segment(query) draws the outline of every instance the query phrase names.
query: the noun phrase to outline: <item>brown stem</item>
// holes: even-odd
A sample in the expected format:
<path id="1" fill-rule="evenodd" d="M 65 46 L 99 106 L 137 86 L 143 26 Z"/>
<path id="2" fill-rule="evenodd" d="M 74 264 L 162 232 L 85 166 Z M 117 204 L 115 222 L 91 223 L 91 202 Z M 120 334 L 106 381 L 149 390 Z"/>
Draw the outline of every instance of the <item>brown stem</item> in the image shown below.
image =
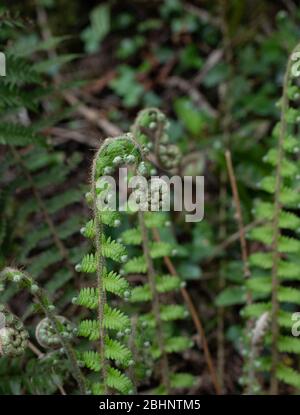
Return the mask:
<path id="1" fill-rule="evenodd" d="M 226 163 L 228 173 L 231 187 L 233 195 L 235 205 L 239 236 L 242 256 L 244 276 L 245 280 L 249 279 L 251 276 L 248 259 L 248 252 L 246 240 L 245 235 L 245 229 L 243 220 L 240 200 L 238 190 L 236 178 L 232 162 L 231 152 L 228 149 L 225 153 Z M 252 394 L 255 380 L 255 371 L 254 362 L 256 355 L 256 347 L 251 341 L 251 348 L 249 358 L 248 379 L 247 386 L 246 390 L 248 394 Z M 252 304 L 252 296 L 250 290 L 247 290 L 247 294 L 246 301 L 247 305 Z M 253 325 L 252 319 L 248 319 L 247 324 L 247 330 L 249 333 L 252 329 Z"/>
<path id="2" fill-rule="evenodd" d="M 222 253 L 222 251 L 240 239 L 240 232 L 238 231 L 231 235 L 214 249 L 213 254 L 206 258 L 206 262 L 210 262 L 211 261 L 218 255 Z M 244 232 L 246 233 L 257 226 L 263 224 L 268 221 L 260 220 L 255 220 L 249 224 L 244 226 Z"/>
<path id="3" fill-rule="evenodd" d="M 245 229 L 243 220 L 240 200 L 237 185 L 236 179 L 232 163 L 231 152 L 228 150 L 226 150 L 225 155 L 228 174 L 235 204 L 237 216 L 238 230 L 241 248 L 243 264 L 244 271 L 244 275 L 245 279 L 249 279 L 251 275 L 249 267 L 247 245 L 245 235 Z M 251 304 L 251 295 L 252 294 L 248 293 L 247 300 L 247 304 Z"/>
<path id="4" fill-rule="evenodd" d="M 41 352 L 33 343 L 29 341 L 28 344 L 29 349 L 39 358 L 42 358 L 44 355 L 45 354 Z"/>

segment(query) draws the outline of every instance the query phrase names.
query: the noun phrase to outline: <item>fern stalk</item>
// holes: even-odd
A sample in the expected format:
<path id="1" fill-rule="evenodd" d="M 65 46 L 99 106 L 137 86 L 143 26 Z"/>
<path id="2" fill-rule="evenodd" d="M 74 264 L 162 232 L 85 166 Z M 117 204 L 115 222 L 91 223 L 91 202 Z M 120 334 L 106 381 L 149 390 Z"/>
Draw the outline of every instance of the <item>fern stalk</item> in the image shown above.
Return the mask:
<path id="1" fill-rule="evenodd" d="M 278 359 L 279 355 L 277 346 L 279 333 L 278 314 L 279 310 L 278 289 L 278 267 L 280 256 L 278 249 L 279 238 L 280 234 L 279 217 L 282 206 L 280 202 L 280 196 L 282 180 L 282 165 L 284 149 L 283 148 L 284 140 L 287 130 L 286 112 L 288 108 L 288 89 L 290 78 L 291 65 L 292 65 L 291 54 L 289 58 L 284 78 L 281 106 L 280 129 L 278 143 L 278 157 L 276 170 L 275 183 L 274 208 L 273 229 L 272 251 L 273 255 L 272 278 L 272 297 L 271 324 L 272 340 L 271 363 L 271 375 L 270 394 L 275 395 L 278 393 L 278 382 L 276 374 L 278 363 Z"/>
<path id="2" fill-rule="evenodd" d="M 99 333 L 99 350 L 101 370 L 103 379 L 105 380 L 107 375 L 106 368 L 105 348 L 104 341 L 105 337 L 104 318 L 104 309 L 106 302 L 106 294 L 103 288 L 103 280 L 104 260 L 102 250 L 102 243 L 103 227 L 100 216 L 98 213 L 97 205 L 96 182 L 96 175 L 97 161 L 100 154 L 102 150 L 102 145 L 93 160 L 92 169 L 92 184 L 93 202 L 93 206 L 95 229 L 95 254 L 97 270 L 96 273 L 97 277 L 98 297 L 98 311 Z M 107 395 L 107 385 L 104 380 L 104 391 Z"/>

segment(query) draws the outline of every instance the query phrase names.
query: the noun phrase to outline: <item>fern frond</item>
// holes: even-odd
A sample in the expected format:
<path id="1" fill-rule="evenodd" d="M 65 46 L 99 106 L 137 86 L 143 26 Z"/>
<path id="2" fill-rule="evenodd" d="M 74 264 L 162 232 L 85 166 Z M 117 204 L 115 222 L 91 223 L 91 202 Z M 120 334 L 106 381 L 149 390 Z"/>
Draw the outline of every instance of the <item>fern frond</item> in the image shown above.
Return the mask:
<path id="1" fill-rule="evenodd" d="M 107 330 L 123 331 L 130 326 L 130 321 L 128 317 L 123 313 L 119 310 L 115 308 L 110 308 L 107 304 L 104 313 L 104 325 Z M 81 336 L 89 338 L 92 341 L 99 339 L 99 322 L 96 320 L 84 320 L 79 323 L 78 334 Z"/>
<path id="2" fill-rule="evenodd" d="M 107 385 L 111 388 L 115 389 L 118 391 L 123 394 L 132 394 L 133 392 L 133 387 L 132 383 L 128 377 L 122 373 L 117 369 L 116 368 L 108 367 L 107 370 L 107 381 L 106 379 Z"/>

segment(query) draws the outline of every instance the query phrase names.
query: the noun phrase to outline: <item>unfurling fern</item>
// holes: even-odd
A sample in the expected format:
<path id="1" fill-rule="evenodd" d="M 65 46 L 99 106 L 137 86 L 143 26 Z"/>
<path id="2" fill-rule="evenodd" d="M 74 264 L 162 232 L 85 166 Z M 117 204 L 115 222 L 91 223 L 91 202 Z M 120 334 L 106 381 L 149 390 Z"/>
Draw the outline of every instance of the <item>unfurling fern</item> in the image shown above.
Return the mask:
<path id="1" fill-rule="evenodd" d="M 300 339 L 291 337 L 292 313 L 300 303 L 299 286 L 290 287 L 290 283 L 299 281 L 299 259 L 300 245 L 299 236 L 300 222 L 297 214 L 300 204 L 298 154 L 300 149 L 299 140 L 296 136 L 300 113 L 297 109 L 299 102 L 299 87 L 293 84 L 293 76 L 292 67 L 294 57 L 293 53 L 299 51 L 299 44 L 293 52 L 289 60 L 284 78 L 283 95 L 280 101 L 281 115 L 281 120 L 276 126 L 273 133 L 274 147 L 264 156 L 264 161 L 272 167 L 270 174 L 259 183 L 259 189 L 273 196 L 267 200 L 257 202 L 254 208 L 254 217 L 264 223 L 249 232 L 249 238 L 260 243 L 261 250 L 251 255 L 250 260 L 253 270 L 252 278 L 248 281 L 248 287 L 251 291 L 254 299 L 254 303 L 245 307 L 243 313 L 246 317 L 260 319 L 266 312 L 270 317 L 270 323 L 269 328 L 263 338 L 263 342 L 265 350 L 264 357 L 256 356 L 254 364 L 261 369 L 271 372 L 270 386 L 270 392 L 275 395 L 278 391 L 278 380 L 300 389 L 300 375 L 296 368 L 297 357 L 291 355 L 300 353 Z M 290 354 L 289 365 L 284 357 Z"/>
<path id="2" fill-rule="evenodd" d="M 101 146 L 94 159 L 92 173 L 92 191 L 87 195 L 87 199 L 92 202 L 94 218 L 82 230 L 82 234 L 94 242 L 94 253 L 86 255 L 80 264 L 75 267 L 77 271 L 97 273 L 97 286 L 82 289 L 78 297 L 74 299 L 74 303 L 97 310 L 96 320 L 83 320 L 79 326 L 79 335 L 86 337 L 93 341 L 98 341 L 98 351 L 84 351 L 81 357 L 84 364 L 93 371 L 101 372 L 101 378 L 99 382 L 91 384 L 92 393 L 109 393 L 109 389 L 115 389 L 121 393 L 133 393 L 133 385 L 129 378 L 118 369 L 113 367 L 113 363 L 120 365 L 125 368 L 133 364 L 132 355 L 129 349 L 119 341 L 120 334 L 130 334 L 130 320 L 125 314 L 116 308 L 110 307 L 107 301 L 107 294 L 110 293 L 127 299 L 130 294 L 128 282 L 120 275 L 113 271 L 108 271 L 105 259 L 110 259 L 118 263 L 126 263 L 127 256 L 125 247 L 111 238 L 105 236 L 103 227 L 106 225 L 112 227 L 120 225 L 121 219 L 120 215 L 99 204 L 99 199 L 109 191 L 109 183 L 102 177 L 108 174 L 112 174 L 120 165 L 137 164 L 142 160 L 142 151 L 129 133 L 114 139 L 107 139 Z"/>
<path id="3" fill-rule="evenodd" d="M 145 314 L 139 316 L 137 330 L 143 330 L 143 337 L 136 336 L 136 353 L 145 364 L 139 365 L 137 376 L 144 378 L 151 375 L 154 362 L 158 360 L 161 366 L 160 379 L 162 383 L 156 392 L 161 393 L 168 393 L 174 388 L 181 388 L 188 387 L 195 381 L 192 375 L 180 373 L 172 374 L 169 366 L 168 353 L 180 353 L 192 346 L 192 342 L 188 338 L 174 334 L 173 322 L 187 317 L 188 313 L 184 306 L 171 304 L 165 305 L 163 299 L 163 294 L 178 291 L 183 284 L 177 276 L 164 275 L 164 267 L 161 260 L 167 256 L 172 256 L 176 254 L 175 246 L 167 242 L 158 242 L 153 240 L 152 232 L 154 228 L 159 228 L 170 225 L 165 212 L 144 212 L 140 210 L 138 214 L 138 227 L 124 231 L 121 237 L 121 241 L 129 245 L 142 246 L 141 254 L 130 259 L 122 268 L 122 272 L 126 274 L 147 274 L 147 279 L 143 284 L 133 288 L 130 299 L 131 303 L 147 303 L 151 306 Z M 179 151 L 177 147 L 168 143 L 167 126 L 167 119 L 159 110 L 150 108 L 140 112 L 134 124 L 132 131 L 135 137 L 145 149 L 153 149 L 159 164 L 163 167 L 172 168 L 176 167 L 179 161 Z M 151 339 L 150 355 L 144 345 L 149 343 Z M 148 172 L 151 168 L 151 164 L 144 174 L 148 178 Z"/>
<path id="4" fill-rule="evenodd" d="M 148 152 L 152 149 L 159 167 L 165 168 L 169 170 L 177 167 L 180 161 L 180 153 L 179 149 L 176 145 L 169 143 L 169 138 L 168 133 L 169 123 L 165 115 L 159 110 L 155 108 L 150 108 L 140 111 L 132 127 L 132 132 L 135 138 L 143 147 Z"/>
<path id="5" fill-rule="evenodd" d="M 93 241 L 94 248 L 93 252 L 85 255 L 75 267 L 77 271 L 97 274 L 97 282 L 94 287 L 83 287 L 73 302 L 97 312 L 95 319 L 85 320 L 80 323 L 77 334 L 99 344 L 97 350 L 90 348 L 82 352 L 80 358 L 83 364 L 94 372 L 100 372 L 102 378 L 97 382 L 91 381 L 91 390 L 95 393 L 110 393 L 110 389 L 115 389 L 120 393 L 133 393 L 136 387 L 152 374 L 156 361 L 162 362 L 160 393 L 167 393 L 174 387 L 189 387 L 194 378 L 187 374 L 170 374 L 167 353 L 179 353 L 191 347 L 192 343 L 188 338 L 179 335 L 174 330 L 173 322 L 187 317 L 188 313 L 182 305 L 165 304 L 160 297 L 165 294 L 177 291 L 182 285 L 180 277 L 165 275 L 161 259 L 176 254 L 175 246 L 165 241 L 156 242 L 150 235 L 151 229 L 163 226 L 170 226 L 165 213 L 151 212 L 142 212 L 149 209 L 148 198 L 143 205 L 142 196 L 137 207 L 129 202 L 125 207 L 126 213 L 117 212 L 118 206 L 114 204 L 115 190 L 107 175 L 113 175 L 120 167 L 129 165 L 131 174 L 136 173 L 147 180 L 153 168 L 152 164 L 144 159 L 150 147 L 149 142 L 150 138 L 160 143 L 162 133 L 166 136 L 166 117 L 157 110 L 149 109 L 140 114 L 132 130 L 134 135 L 139 129 L 139 119 L 149 118 L 157 122 L 148 129 L 148 124 L 144 122 L 145 132 L 154 136 L 136 137 L 129 133 L 113 139 L 105 139 L 94 159 L 92 173 L 92 189 L 86 196 L 88 202 L 93 208 L 93 218 L 81 230 L 82 235 Z M 114 295 L 132 304 L 138 317 L 130 320 L 125 313 L 110 305 L 110 295 Z M 126 217 L 136 219 L 138 226 L 123 231 L 117 241 L 108 235 L 109 228 L 117 228 Z M 143 285 L 137 286 L 131 290 L 124 276 L 133 273 L 149 275 Z M 134 245 L 139 255 L 130 257 L 124 245 Z M 114 264 L 120 268 L 109 269 Z M 169 145 L 164 138 L 164 146 Z M 140 311 L 141 306 L 146 311 Z M 138 246 L 142 246 L 140 253 Z"/>
<path id="6" fill-rule="evenodd" d="M 47 318 L 42 322 L 37 331 L 38 339 L 43 340 L 43 345 L 50 346 L 60 346 L 63 353 L 67 356 L 69 363 L 71 372 L 78 385 L 80 393 L 85 394 L 86 392 L 85 380 L 78 363 L 76 353 L 70 341 L 74 334 L 70 324 L 66 320 L 60 316 L 56 316 L 55 311 L 55 307 L 50 301 L 46 293 L 27 273 L 13 268 L 7 267 L 0 272 L 0 283 L 13 282 L 18 286 L 18 289 L 27 289 L 32 295 L 37 305 Z M 4 321 L 8 326 L 1 329 L 1 344 L 2 354 L 12 355 L 22 353 L 25 351 L 26 340 L 28 336 L 24 331 L 23 324 L 13 316 L 12 321 L 10 316 Z"/>
<path id="7" fill-rule="evenodd" d="M 28 337 L 29 337 L 28 333 L 24 327 L 22 321 L 12 314 L 4 309 L 3 309 L 1 313 L 0 334 L 0 356 L 7 356 L 12 357 L 20 355 L 24 353 L 27 346 Z"/>

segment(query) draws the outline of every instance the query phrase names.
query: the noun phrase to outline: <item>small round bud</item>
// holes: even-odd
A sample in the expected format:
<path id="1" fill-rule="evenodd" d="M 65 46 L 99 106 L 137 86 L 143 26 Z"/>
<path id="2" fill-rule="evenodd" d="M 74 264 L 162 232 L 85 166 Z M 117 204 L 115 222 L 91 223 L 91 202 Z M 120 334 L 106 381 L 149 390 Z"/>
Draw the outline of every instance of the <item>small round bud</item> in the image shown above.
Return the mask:
<path id="1" fill-rule="evenodd" d="M 285 10 L 281 10 L 277 13 L 276 17 L 278 20 L 282 20 L 286 18 L 287 16 L 287 12 Z"/>
<path id="2" fill-rule="evenodd" d="M 122 263 L 126 263 L 128 259 L 128 256 L 126 255 L 122 255 L 121 258 L 120 257 Z"/>
<path id="3" fill-rule="evenodd" d="M 87 192 L 85 195 L 85 197 L 88 203 L 91 203 L 93 199 L 93 196 L 91 192 Z"/>
<path id="4" fill-rule="evenodd" d="M 147 172 L 147 168 L 145 163 L 143 162 L 141 162 L 138 167 L 138 171 L 141 175 L 145 175 Z"/>
<path id="5" fill-rule="evenodd" d="M 17 283 L 21 281 L 22 277 L 21 275 L 17 274 L 13 276 L 13 281 Z"/>
<path id="6" fill-rule="evenodd" d="M 238 380 L 238 382 L 240 385 L 244 385 L 246 380 L 244 377 L 240 377 Z"/>
<path id="7" fill-rule="evenodd" d="M 105 175 L 106 174 L 108 175 L 110 174 L 114 171 L 113 170 L 112 166 L 106 166 L 103 171 Z"/>
<path id="8" fill-rule="evenodd" d="M 80 232 L 83 236 L 86 230 L 85 226 L 84 228 L 83 226 L 80 230 Z"/>
<path id="9" fill-rule="evenodd" d="M 134 163 L 136 159 L 134 155 L 130 154 L 131 155 L 127 155 L 125 158 L 125 162 L 128 164 L 132 164 Z"/>
<path id="10" fill-rule="evenodd" d="M 81 268 L 81 264 L 77 264 L 75 267 L 75 271 L 77 272 L 81 272 L 82 266 Z"/>
<path id="11" fill-rule="evenodd" d="M 113 160 L 113 164 L 117 166 L 121 164 L 123 160 L 122 161 L 122 157 L 118 156 L 116 156 Z"/>
<path id="12" fill-rule="evenodd" d="M 31 293 L 34 294 L 38 292 L 39 290 L 39 288 L 37 284 L 33 284 L 30 289 Z"/>
<path id="13" fill-rule="evenodd" d="M 147 155 L 149 152 L 149 148 L 147 146 L 143 146 L 142 149 L 145 155 Z"/>

